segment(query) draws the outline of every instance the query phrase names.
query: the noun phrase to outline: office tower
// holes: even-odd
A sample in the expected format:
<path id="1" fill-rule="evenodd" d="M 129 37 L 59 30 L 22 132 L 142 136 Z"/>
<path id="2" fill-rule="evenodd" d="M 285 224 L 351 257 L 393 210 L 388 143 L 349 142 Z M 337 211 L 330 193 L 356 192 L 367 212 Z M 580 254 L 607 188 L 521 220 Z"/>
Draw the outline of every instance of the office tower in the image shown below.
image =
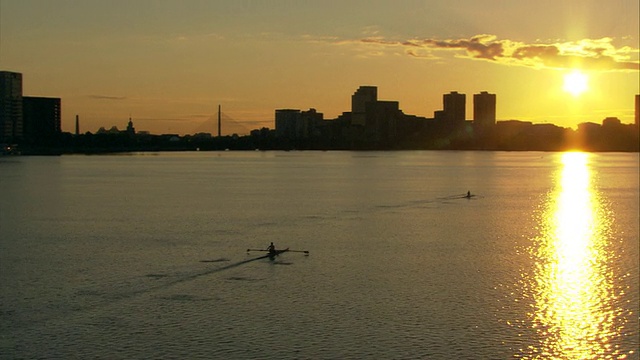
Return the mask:
<path id="1" fill-rule="evenodd" d="M 369 140 L 386 142 L 396 138 L 398 130 L 398 123 L 402 116 L 403 115 L 399 108 L 399 102 L 395 101 L 377 101 L 367 106 L 367 120 L 365 128 L 365 134 Z"/>
<path id="2" fill-rule="evenodd" d="M 635 97 L 635 124 L 636 126 L 640 126 L 640 94 L 636 94 Z"/>
<path id="3" fill-rule="evenodd" d="M 453 126 L 458 126 L 464 123 L 466 116 L 465 112 L 466 106 L 466 98 L 465 94 L 461 94 L 455 91 L 443 95 L 443 109 L 447 124 Z"/>
<path id="4" fill-rule="evenodd" d="M 56 98 L 23 96 L 23 112 L 24 138 L 31 142 L 47 142 L 57 139 L 61 132 L 61 98 Z"/>
<path id="5" fill-rule="evenodd" d="M 0 143 L 8 143 L 17 141 L 22 139 L 23 133 L 22 74 L 8 71 L 0 71 Z"/>
<path id="6" fill-rule="evenodd" d="M 323 114 L 316 111 L 317 110 L 312 108 L 306 111 L 303 111 L 295 109 L 282 109 L 276 110 L 275 118 L 276 122 L 276 136 L 279 137 L 293 139 L 303 139 L 315 136 L 316 131 L 323 121 Z"/>
<path id="7" fill-rule="evenodd" d="M 301 119 L 301 111 L 296 109 L 277 109 L 275 112 L 275 131 L 277 137 L 286 138 L 295 138 L 297 131 L 297 127 Z"/>
<path id="8" fill-rule="evenodd" d="M 352 96 L 352 119 L 351 121 L 352 125 L 356 125 L 365 126 L 366 122 L 366 112 L 367 104 L 371 103 L 375 103 L 377 100 L 377 87 L 373 86 L 360 86 L 356 92 Z"/>
<path id="9" fill-rule="evenodd" d="M 480 94 L 474 94 L 473 99 L 474 113 L 474 117 L 473 119 L 474 125 L 481 127 L 492 127 L 496 122 L 496 94 L 491 94 L 483 90 Z"/>
<path id="10" fill-rule="evenodd" d="M 299 131 L 299 135 L 304 138 L 312 137 L 319 135 L 318 130 L 321 127 L 324 120 L 323 113 L 319 113 L 316 109 L 310 108 L 309 110 L 301 112 L 301 117 Z"/>

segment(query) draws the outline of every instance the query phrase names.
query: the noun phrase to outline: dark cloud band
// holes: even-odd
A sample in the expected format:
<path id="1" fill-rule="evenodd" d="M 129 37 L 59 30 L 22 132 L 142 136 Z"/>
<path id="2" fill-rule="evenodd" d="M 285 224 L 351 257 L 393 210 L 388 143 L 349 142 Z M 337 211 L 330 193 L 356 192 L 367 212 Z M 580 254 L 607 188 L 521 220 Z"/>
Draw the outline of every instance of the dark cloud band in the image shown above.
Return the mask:
<path id="1" fill-rule="evenodd" d="M 640 70 L 640 63 L 636 60 L 631 60 L 632 53 L 637 59 L 639 50 L 626 47 L 616 48 L 612 43 L 613 39 L 609 38 L 595 39 L 586 39 L 575 42 L 541 43 L 528 44 L 515 41 L 499 39 L 493 35 L 482 34 L 474 36 L 468 39 L 450 39 L 446 40 L 430 39 L 414 39 L 403 41 L 391 41 L 380 37 L 361 39 L 362 44 L 375 44 L 385 46 L 405 47 L 408 55 L 416 57 L 432 59 L 438 58 L 429 52 L 449 50 L 465 52 L 463 57 L 484 60 L 511 65 L 550 68 L 581 68 L 587 70 L 619 70 L 636 71 Z"/>

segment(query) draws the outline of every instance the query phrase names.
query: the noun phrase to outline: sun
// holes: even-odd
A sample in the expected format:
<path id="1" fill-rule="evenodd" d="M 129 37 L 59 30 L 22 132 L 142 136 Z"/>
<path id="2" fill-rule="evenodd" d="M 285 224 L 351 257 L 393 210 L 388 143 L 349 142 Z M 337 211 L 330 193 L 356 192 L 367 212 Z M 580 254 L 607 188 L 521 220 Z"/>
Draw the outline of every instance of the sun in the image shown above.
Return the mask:
<path id="1" fill-rule="evenodd" d="M 583 73 L 579 71 L 574 71 L 564 76 L 564 82 L 563 89 L 574 96 L 578 96 L 584 92 L 588 89 L 588 77 Z"/>

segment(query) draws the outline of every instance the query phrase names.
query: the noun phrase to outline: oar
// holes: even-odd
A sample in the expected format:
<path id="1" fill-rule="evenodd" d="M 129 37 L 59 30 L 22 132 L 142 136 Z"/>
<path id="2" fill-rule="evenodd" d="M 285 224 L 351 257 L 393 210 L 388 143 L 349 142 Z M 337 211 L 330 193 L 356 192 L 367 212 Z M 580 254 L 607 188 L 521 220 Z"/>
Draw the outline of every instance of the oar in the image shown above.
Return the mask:
<path id="1" fill-rule="evenodd" d="M 303 250 L 287 250 L 287 252 L 299 252 L 307 254 L 309 254 L 309 251 Z M 260 251 L 265 252 L 269 250 L 264 249 L 247 249 L 247 252 L 254 251 Z"/>
<path id="2" fill-rule="evenodd" d="M 301 252 L 307 254 L 309 254 L 309 251 L 303 250 L 305 251 L 301 250 L 288 250 L 288 252 Z"/>

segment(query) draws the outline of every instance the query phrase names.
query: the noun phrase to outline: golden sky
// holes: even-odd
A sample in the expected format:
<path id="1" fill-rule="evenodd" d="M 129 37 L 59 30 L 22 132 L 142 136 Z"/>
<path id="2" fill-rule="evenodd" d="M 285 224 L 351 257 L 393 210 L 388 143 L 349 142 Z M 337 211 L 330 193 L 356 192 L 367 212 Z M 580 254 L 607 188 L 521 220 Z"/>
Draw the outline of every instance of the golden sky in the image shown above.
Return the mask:
<path id="1" fill-rule="evenodd" d="M 432 117 L 434 111 L 442 109 L 442 94 L 455 90 L 467 94 L 467 118 L 472 120 L 472 95 L 484 90 L 497 94 L 497 120 L 515 119 L 573 127 L 582 122 L 600 122 L 607 116 L 619 117 L 623 123 L 633 123 L 634 95 L 640 93 L 639 60 L 639 6 L 637 0 L 608 1 L 594 0 L 447 0 L 327 0 L 323 1 L 283 0 L 0 0 L 0 70 L 23 72 L 23 94 L 62 98 L 62 131 L 74 131 L 76 113 L 80 115 L 82 132 L 117 126 L 123 130 L 131 115 L 136 129 L 159 133 L 217 132 L 214 119 L 220 103 L 225 117 L 237 124 L 223 123 L 223 132 L 243 132 L 262 127 L 274 128 L 274 113 L 276 108 L 316 109 L 330 119 L 350 110 L 351 94 L 361 85 L 378 85 L 379 99 L 400 101 L 400 108 L 407 114 Z M 579 71 L 587 87 L 580 94 L 566 91 L 565 76 Z"/>

